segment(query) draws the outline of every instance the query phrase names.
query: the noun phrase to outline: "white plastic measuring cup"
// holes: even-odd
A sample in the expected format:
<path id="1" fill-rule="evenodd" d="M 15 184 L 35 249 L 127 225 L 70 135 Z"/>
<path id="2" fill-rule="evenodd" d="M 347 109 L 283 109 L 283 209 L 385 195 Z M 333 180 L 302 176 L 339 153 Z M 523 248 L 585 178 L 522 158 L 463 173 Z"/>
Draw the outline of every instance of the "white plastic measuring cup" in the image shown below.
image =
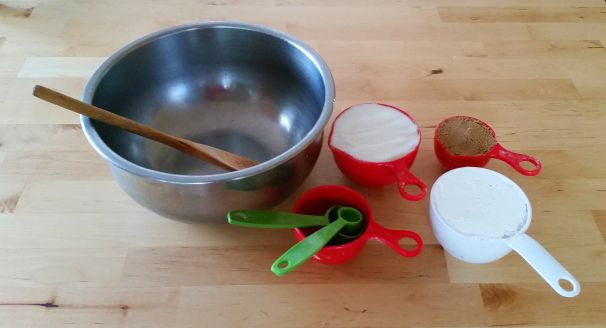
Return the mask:
<path id="1" fill-rule="evenodd" d="M 430 217 L 434 234 L 445 250 L 455 258 L 471 263 L 486 263 L 496 261 L 514 250 L 523 257 L 538 274 L 558 293 L 565 297 L 576 297 L 581 291 L 580 283 L 552 256 L 536 241 L 525 233 L 530 225 L 532 216 L 531 205 L 526 195 L 518 185 L 500 173 L 483 168 L 465 167 L 446 172 L 435 181 L 430 194 Z M 522 209 L 522 224 L 500 236 L 491 235 L 490 230 L 499 230 L 489 225 L 482 227 L 485 222 L 475 226 L 469 223 L 479 221 L 467 220 L 465 216 L 480 218 L 484 215 L 505 216 L 513 212 L 513 208 Z M 561 280 L 570 283 L 571 289 L 565 289 L 560 284 Z M 457 195 L 444 193 L 458 187 Z M 473 231 L 473 233 L 465 233 L 461 231 Z"/>

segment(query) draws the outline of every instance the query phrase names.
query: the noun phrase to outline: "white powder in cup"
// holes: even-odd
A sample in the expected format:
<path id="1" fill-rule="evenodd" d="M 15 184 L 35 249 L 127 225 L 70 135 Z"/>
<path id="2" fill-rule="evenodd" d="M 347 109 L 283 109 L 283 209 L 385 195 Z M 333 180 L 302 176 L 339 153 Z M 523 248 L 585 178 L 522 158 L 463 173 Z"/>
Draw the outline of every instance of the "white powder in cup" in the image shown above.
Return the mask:
<path id="1" fill-rule="evenodd" d="M 524 228 L 531 215 L 529 202 L 523 191 L 511 180 L 497 172 L 486 169 L 474 167 L 464 167 L 447 172 L 438 178 L 432 187 L 431 196 L 431 204 L 447 224 L 456 231 L 464 235 L 486 239 L 500 239 L 509 237 L 514 235 Z"/>
<path id="2" fill-rule="evenodd" d="M 389 162 L 403 157 L 415 149 L 421 140 L 416 124 L 405 114 L 393 108 L 378 104 L 368 103 L 353 106 L 341 114 L 334 124 L 331 145 L 347 153 L 357 159 L 368 162 Z"/>

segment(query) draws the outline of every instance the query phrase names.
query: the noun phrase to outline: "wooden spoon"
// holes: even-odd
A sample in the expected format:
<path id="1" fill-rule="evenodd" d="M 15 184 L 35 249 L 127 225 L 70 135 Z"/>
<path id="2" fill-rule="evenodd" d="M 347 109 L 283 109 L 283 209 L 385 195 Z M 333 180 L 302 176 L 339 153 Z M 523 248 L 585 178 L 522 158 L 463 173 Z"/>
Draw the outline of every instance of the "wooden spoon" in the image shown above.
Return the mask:
<path id="1" fill-rule="evenodd" d="M 85 103 L 61 93 L 37 84 L 33 90 L 33 95 L 46 101 L 96 120 L 125 130 L 167 145 L 202 160 L 231 171 L 244 169 L 256 165 L 257 163 L 247 158 L 219 149 L 213 147 L 170 135 L 150 127 L 92 105 Z"/>

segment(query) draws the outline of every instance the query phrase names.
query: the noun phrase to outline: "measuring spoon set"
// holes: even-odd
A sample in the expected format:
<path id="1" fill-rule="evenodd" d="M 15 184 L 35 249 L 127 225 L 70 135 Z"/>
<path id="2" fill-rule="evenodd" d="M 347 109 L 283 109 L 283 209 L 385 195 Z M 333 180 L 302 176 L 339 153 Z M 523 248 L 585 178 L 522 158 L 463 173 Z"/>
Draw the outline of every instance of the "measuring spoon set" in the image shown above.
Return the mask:
<path id="1" fill-rule="evenodd" d="M 542 168 L 540 161 L 534 157 L 509 151 L 498 142 L 494 130 L 486 123 L 476 118 L 467 116 L 452 116 L 437 124 L 434 136 L 434 149 L 437 159 L 448 172 L 439 177 L 432 187 L 430 197 L 430 219 L 434 234 L 447 253 L 460 260 L 470 263 L 486 263 L 498 260 L 513 250 L 520 254 L 555 291 L 565 297 L 574 297 L 580 293 L 580 283 L 536 241 L 525 233 L 531 223 L 531 205 L 523 190 L 504 175 L 483 168 L 492 157 L 504 161 L 522 175 L 536 176 Z M 228 213 L 228 222 L 233 225 L 256 228 L 293 229 L 297 243 L 276 259 L 271 266 L 271 271 L 278 276 L 288 273 L 309 259 L 325 264 L 340 264 L 353 259 L 370 239 L 378 240 L 404 257 L 416 257 L 424 247 L 421 237 L 413 231 L 387 229 L 376 222 L 369 204 L 363 196 L 353 189 L 337 185 L 325 185 L 312 188 L 301 195 L 290 212 L 251 210 L 235 210 Z M 420 145 L 420 129 L 410 115 L 400 108 L 388 105 L 371 103 L 352 106 L 344 110 L 334 120 L 328 140 L 329 147 L 340 171 L 352 181 L 362 186 L 379 187 L 396 183 L 402 197 L 411 201 L 419 201 L 428 193 L 425 183 L 410 171 Z M 415 247 L 404 249 L 401 240 L 407 238 Z M 417 193 L 411 193 L 411 185 L 416 188 Z"/>
<path id="2" fill-rule="evenodd" d="M 293 208 L 293 213 L 269 211 L 245 210 L 232 211 L 227 214 L 228 222 L 233 225 L 258 228 L 289 229 L 294 228 L 297 243 L 276 260 L 271 267 L 271 271 L 280 276 L 286 274 L 312 257 L 318 262 L 325 264 L 341 264 L 354 258 L 361 250 L 366 242 L 371 239 L 380 241 L 404 257 L 415 257 L 421 252 L 423 244 L 421 237 L 413 231 L 388 229 L 378 224 L 374 219 L 370 205 L 360 193 L 348 187 L 337 185 L 324 185 L 310 189 L 300 196 Z M 411 250 L 403 248 L 400 243 L 403 238 L 408 238 L 414 246 Z"/>

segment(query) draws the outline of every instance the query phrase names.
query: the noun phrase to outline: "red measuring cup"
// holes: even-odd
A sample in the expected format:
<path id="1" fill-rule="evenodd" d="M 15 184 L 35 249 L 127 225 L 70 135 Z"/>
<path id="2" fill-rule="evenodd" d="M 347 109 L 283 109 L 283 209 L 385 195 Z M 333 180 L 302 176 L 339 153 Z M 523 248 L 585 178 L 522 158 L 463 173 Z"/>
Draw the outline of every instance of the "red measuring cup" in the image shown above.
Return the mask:
<path id="1" fill-rule="evenodd" d="M 349 261 L 359 253 L 368 240 L 375 239 L 385 244 L 404 257 L 415 257 L 421 252 L 423 244 L 421 237 L 413 231 L 387 229 L 375 222 L 369 204 L 363 196 L 354 190 L 343 186 L 335 185 L 325 185 L 310 189 L 297 200 L 293 208 L 293 212 L 297 213 L 315 215 L 322 215 L 331 207 L 335 205 L 349 206 L 358 209 L 363 215 L 363 232 L 361 236 L 354 240 L 340 245 L 326 246 L 313 256 L 313 260 L 325 264 L 340 264 Z M 300 241 L 318 229 L 310 228 L 296 228 L 294 232 L 296 240 Z M 404 238 L 411 238 L 417 246 L 411 250 L 406 250 L 400 246 L 399 241 Z"/>
<path id="2" fill-rule="evenodd" d="M 439 123 L 435 130 L 434 141 L 434 150 L 437 157 L 443 166 L 449 170 L 455 168 L 472 166 L 475 167 L 484 167 L 492 157 L 504 161 L 520 173 L 527 176 L 533 176 L 538 174 L 542 167 L 541 162 L 537 159 L 529 155 L 521 154 L 510 151 L 497 142 L 494 130 L 486 123 L 476 118 L 467 116 L 454 116 L 445 119 Z M 462 121 L 466 121 L 478 124 L 486 131 L 482 134 L 485 139 L 486 145 L 491 145 L 490 147 L 486 147 L 485 151 L 478 151 L 477 154 L 456 154 L 449 150 L 448 145 L 440 138 L 441 132 L 443 132 L 447 123 L 454 121 L 452 120 Z M 535 168 L 533 169 L 526 169 L 520 165 L 523 162 L 530 162 Z"/>
<path id="3" fill-rule="evenodd" d="M 397 182 L 399 191 L 403 198 L 413 201 L 417 201 L 425 197 L 427 192 L 427 188 L 424 182 L 411 173 L 409 169 L 412 165 L 416 157 L 419 147 L 419 142 L 414 149 L 402 157 L 392 161 L 386 162 L 370 162 L 359 160 L 344 151 L 332 145 L 332 140 L 335 124 L 346 111 L 354 106 L 347 108 L 338 115 L 333 122 L 328 141 L 328 145 L 332 153 L 336 164 L 343 174 L 357 184 L 369 187 L 382 187 Z M 393 106 L 384 104 L 377 104 L 395 109 L 407 116 L 416 126 L 420 138 L 420 129 L 412 117 L 403 110 Z M 415 194 L 411 194 L 404 188 L 408 185 L 414 185 L 419 188 L 419 192 Z"/>

